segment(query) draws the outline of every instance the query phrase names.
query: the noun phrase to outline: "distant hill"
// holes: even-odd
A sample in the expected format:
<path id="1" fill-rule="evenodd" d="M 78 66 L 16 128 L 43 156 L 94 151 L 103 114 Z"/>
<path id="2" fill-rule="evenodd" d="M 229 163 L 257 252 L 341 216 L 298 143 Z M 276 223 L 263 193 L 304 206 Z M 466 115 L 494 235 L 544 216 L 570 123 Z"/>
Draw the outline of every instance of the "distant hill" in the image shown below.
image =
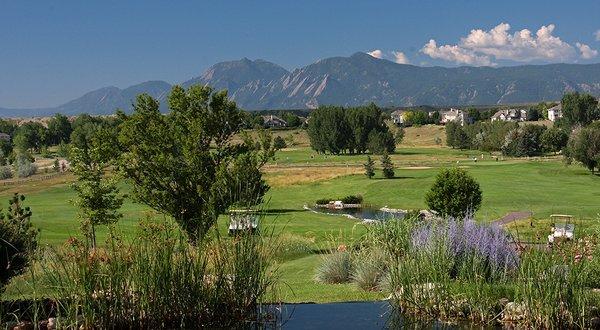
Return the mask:
<path id="1" fill-rule="evenodd" d="M 311 109 L 321 104 L 358 105 L 372 102 L 385 107 L 430 105 L 441 106 L 482 105 L 526 103 L 559 100 L 565 91 L 581 91 L 600 96 L 600 64 L 565 64 L 531 65 L 495 68 L 489 67 L 421 67 L 396 63 L 372 57 L 364 53 L 357 53 L 349 57 L 334 57 L 321 60 L 302 68 L 290 72 L 278 65 L 262 60 L 243 59 L 215 64 L 199 76 L 182 83 L 183 87 L 195 84 L 206 84 L 218 89 L 226 89 L 239 106 L 248 110 L 289 109 Z M 147 92 L 163 102 L 171 87 L 168 83 L 160 81 L 150 81 L 121 90 L 115 87 L 107 87 L 89 93 L 77 99 L 55 108 L 22 110 L 0 109 L 0 116 L 14 116 L 18 114 L 39 115 L 57 113 L 74 114 L 84 112 L 95 114 L 112 114 L 117 107 L 127 111 L 131 110 L 131 104 L 138 93 Z"/>

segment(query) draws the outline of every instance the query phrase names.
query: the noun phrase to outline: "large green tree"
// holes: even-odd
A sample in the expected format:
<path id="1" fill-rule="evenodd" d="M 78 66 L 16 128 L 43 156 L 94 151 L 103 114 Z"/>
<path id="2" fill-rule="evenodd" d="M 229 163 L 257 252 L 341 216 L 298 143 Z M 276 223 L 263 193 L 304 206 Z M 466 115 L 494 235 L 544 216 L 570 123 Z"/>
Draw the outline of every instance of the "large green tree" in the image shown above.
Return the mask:
<path id="1" fill-rule="evenodd" d="M 119 163 L 123 174 L 133 184 L 134 198 L 158 211 L 171 216 L 188 235 L 191 241 L 199 241 L 216 222 L 218 215 L 224 213 L 229 206 L 236 204 L 259 203 L 268 188 L 261 175 L 260 167 L 273 156 L 272 139 L 265 135 L 257 145 L 246 139 L 241 144 L 232 139 L 241 129 L 244 124 L 241 112 L 233 101 L 229 100 L 226 91 L 215 92 L 208 86 L 195 85 L 186 90 L 178 86 L 174 86 L 168 99 L 170 112 L 164 116 L 159 110 L 159 102 L 146 94 L 138 95 L 133 114 L 128 117 L 124 116 L 119 138 L 123 151 Z"/>
<path id="2" fill-rule="evenodd" d="M 47 130 L 41 123 L 35 122 L 29 122 L 22 125 L 17 129 L 13 140 L 16 147 L 21 151 L 25 151 L 32 150 L 39 151 L 42 147 L 47 145 Z"/>
<path id="3" fill-rule="evenodd" d="M 544 150 L 552 152 L 558 152 L 562 150 L 567 144 L 569 137 L 568 133 L 564 130 L 559 128 L 554 127 L 548 129 L 542 133 L 540 137 L 540 141 L 544 149 Z"/>
<path id="4" fill-rule="evenodd" d="M 505 142 L 502 148 L 503 154 L 516 157 L 529 156 L 533 156 L 541 153 L 543 149 L 541 138 L 542 134 L 546 131 L 546 126 L 534 125 L 525 125 L 510 131 L 505 138 Z"/>
<path id="5" fill-rule="evenodd" d="M 482 193 L 479 184 L 465 170 L 458 168 L 442 169 L 436 177 L 435 181 L 430 190 L 425 197 L 426 204 L 432 210 L 436 211 L 442 216 L 448 216 L 456 218 L 461 218 L 471 214 L 478 210 L 481 204 L 482 198 Z"/>
<path id="6" fill-rule="evenodd" d="M 600 167 L 600 125 L 591 125 L 590 127 L 584 128 L 580 128 L 572 132 L 565 150 L 565 156 L 568 162 L 575 160 L 581 163 L 594 174 L 595 169 Z"/>
<path id="7" fill-rule="evenodd" d="M 566 93 L 563 97 L 561 102 L 562 106 L 563 117 L 567 124 L 572 125 L 580 125 L 584 126 L 590 124 L 592 121 L 600 118 L 600 113 L 598 109 L 598 100 L 590 94 L 581 94 L 577 92 L 573 92 L 571 93 Z"/>
<path id="8" fill-rule="evenodd" d="M 62 142 L 67 144 L 70 140 L 70 136 L 73 129 L 67 117 L 61 114 L 56 114 L 48 123 L 48 142 L 52 145 L 57 145 Z"/>

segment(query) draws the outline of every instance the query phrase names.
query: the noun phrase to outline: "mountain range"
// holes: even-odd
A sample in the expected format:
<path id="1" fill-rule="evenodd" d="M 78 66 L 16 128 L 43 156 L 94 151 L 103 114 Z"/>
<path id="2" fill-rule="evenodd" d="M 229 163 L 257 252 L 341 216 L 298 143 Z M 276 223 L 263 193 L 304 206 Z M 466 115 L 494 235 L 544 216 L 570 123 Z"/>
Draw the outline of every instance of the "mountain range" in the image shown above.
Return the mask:
<path id="1" fill-rule="evenodd" d="M 423 67 L 396 63 L 382 59 L 378 59 L 364 53 L 356 53 L 352 56 L 327 58 L 291 72 L 278 65 L 267 61 L 246 59 L 217 63 L 198 76 L 182 83 L 185 87 L 195 84 L 207 84 L 216 89 L 227 89 L 231 98 L 242 108 L 248 110 L 291 109 L 311 109 L 323 104 L 350 105 L 360 105 L 372 102 L 384 107 L 429 105 L 436 106 L 449 106 L 511 104 L 559 100 L 565 91 L 577 91 L 600 95 L 600 64 L 563 64 L 529 65 L 505 67 Z M 148 81 L 128 88 L 106 87 L 91 92 L 57 107 L 37 109 L 0 109 L 0 116 L 9 117 L 42 116 L 57 113 L 72 115 L 82 113 L 99 114 L 111 114 L 118 108 L 130 112 L 136 95 L 145 92 L 161 101 L 161 111 L 167 111 L 165 100 L 172 85 L 163 81 Z"/>

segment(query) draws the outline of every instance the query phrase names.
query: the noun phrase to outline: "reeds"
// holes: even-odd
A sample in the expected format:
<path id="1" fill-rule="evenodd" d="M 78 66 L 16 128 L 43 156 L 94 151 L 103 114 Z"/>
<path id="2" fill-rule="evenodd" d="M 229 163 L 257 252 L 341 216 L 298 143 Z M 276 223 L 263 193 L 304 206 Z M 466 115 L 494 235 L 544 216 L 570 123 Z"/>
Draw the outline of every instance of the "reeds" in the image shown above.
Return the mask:
<path id="1" fill-rule="evenodd" d="M 237 326 L 260 321 L 259 306 L 272 291 L 275 279 L 272 266 L 271 246 L 265 242 L 268 238 L 255 235 L 241 235 L 234 238 L 224 238 L 215 233 L 213 240 L 191 245 L 181 232 L 167 223 L 156 224 L 145 223 L 135 241 L 125 243 L 113 236 L 109 239 L 105 248 L 92 249 L 85 244 L 73 239 L 62 249 L 56 251 L 51 258 L 45 276 L 55 293 L 53 298 L 60 303 L 59 327 L 108 328 L 168 328 L 215 327 Z"/>

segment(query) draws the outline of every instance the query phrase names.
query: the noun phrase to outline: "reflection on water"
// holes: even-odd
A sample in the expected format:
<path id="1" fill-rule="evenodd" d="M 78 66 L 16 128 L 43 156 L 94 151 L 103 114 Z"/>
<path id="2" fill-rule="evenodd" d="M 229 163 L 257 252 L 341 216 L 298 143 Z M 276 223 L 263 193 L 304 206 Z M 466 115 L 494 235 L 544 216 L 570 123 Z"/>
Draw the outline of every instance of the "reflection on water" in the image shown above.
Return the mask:
<path id="1" fill-rule="evenodd" d="M 451 325 L 438 322 L 417 322 L 404 317 L 393 311 L 389 303 L 385 301 L 375 301 L 373 302 L 331 303 L 323 304 L 286 304 L 276 307 L 278 318 L 277 325 L 273 328 L 294 329 L 398 329 L 402 328 L 413 329 L 471 329 L 472 325 L 468 324 L 456 325 Z M 489 329 L 484 327 L 478 327 L 478 329 Z"/>

